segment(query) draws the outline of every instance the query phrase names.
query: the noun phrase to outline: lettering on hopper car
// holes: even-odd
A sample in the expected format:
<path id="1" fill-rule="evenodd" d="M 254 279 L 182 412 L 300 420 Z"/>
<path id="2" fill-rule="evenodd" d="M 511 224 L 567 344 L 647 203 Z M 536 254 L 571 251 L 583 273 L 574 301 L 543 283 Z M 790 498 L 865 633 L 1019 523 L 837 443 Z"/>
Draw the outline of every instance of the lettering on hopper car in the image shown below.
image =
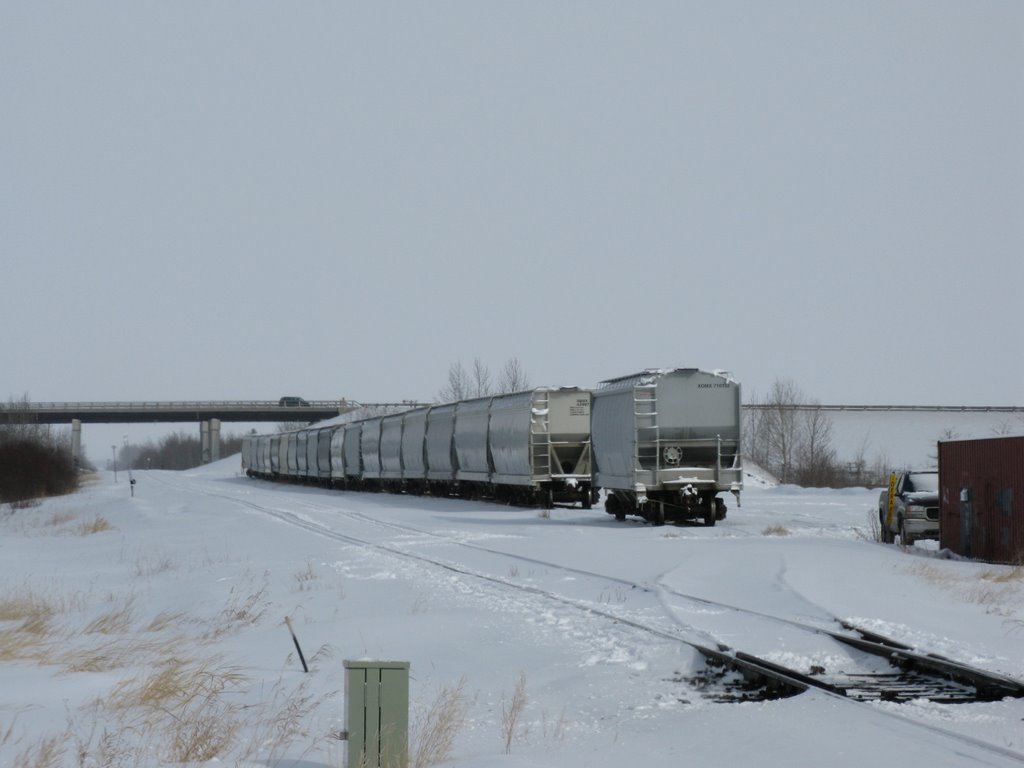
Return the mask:
<path id="1" fill-rule="evenodd" d="M 698 383 L 697 386 L 698 389 L 723 388 L 730 388 L 732 385 L 728 383 Z"/>
<path id="2" fill-rule="evenodd" d="M 579 399 L 574 406 L 570 406 L 569 411 L 570 416 L 590 416 L 590 403 L 589 399 Z"/>

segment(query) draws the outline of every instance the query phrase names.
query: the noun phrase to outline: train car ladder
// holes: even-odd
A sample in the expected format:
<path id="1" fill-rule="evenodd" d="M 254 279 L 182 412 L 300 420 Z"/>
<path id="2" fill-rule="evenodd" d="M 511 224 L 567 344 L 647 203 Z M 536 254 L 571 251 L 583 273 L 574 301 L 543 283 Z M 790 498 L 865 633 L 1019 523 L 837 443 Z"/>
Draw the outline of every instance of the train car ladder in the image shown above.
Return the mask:
<path id="1" fill-rule="evenodd" d="M 659 458 L 660 436 L 658 424 L 656 385 L 641 385 L 634 388 L 634 410 L 636 430 L 635 459 L 635 469 L 656 472 L 659 468 Z"/>
<path id="2" fill-rule="evenodd" d="M 549 423 L 549 396 L 546 390 L 540 390 L 533 395 L 532 404 L 530 439 L 531 460 L 532 470 L 535 478 L 550 479 L 552 473 L 551 460 L 551 445 L 548 427 Z"/>

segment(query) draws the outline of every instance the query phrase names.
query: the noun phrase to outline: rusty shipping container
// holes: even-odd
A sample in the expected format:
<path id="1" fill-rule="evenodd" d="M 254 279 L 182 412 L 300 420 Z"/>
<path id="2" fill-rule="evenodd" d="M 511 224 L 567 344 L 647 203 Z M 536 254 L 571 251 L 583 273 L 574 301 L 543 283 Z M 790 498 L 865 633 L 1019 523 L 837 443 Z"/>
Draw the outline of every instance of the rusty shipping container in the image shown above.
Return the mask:
<path id="1" fill-rule="evenodd" d="M 941 442 L 938 446 L 940 506 L 940 546 L 965 557 L 991 562 L 1017 565 L 1024 563 L 1024 436 Z"/>

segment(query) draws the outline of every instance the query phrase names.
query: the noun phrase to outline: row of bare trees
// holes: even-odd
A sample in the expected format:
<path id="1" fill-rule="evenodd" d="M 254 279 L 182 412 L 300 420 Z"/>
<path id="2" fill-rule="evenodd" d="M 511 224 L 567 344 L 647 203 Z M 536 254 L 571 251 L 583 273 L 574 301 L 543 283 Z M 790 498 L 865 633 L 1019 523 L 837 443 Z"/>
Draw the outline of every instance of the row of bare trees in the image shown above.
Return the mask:
<path id="1" fill-rule="evenodd" d="M 447 383 L 437 392 L 436 399 L 443 403 L 496 394 L 521 391 L 530 388 L 529 380 L 519 359 L 514 356 L 506 362 L 496 377 L 492 377 L 489 367 L 479 358 L 475 358 L 471 368 L 467 368 L 459 361 L 450 364 Z"/>
<path id="2" fill-rule="evenodd" d="M 790 378 L 775 381 L 763 401 L 755 398 L 746 406 L 743 433 L 745 455 L 772 474 L 781 482 L 810 487 L 839 487 L 851 485 L 877 485 L 883 481 L 886 470 L 882 461 L 876 466 L 868 466 L 862 455 L 849 461 L 840 461 L 833 444 L 832 422 L 826 412 L 816 407 L 820 402 L 810 399 Z"/>

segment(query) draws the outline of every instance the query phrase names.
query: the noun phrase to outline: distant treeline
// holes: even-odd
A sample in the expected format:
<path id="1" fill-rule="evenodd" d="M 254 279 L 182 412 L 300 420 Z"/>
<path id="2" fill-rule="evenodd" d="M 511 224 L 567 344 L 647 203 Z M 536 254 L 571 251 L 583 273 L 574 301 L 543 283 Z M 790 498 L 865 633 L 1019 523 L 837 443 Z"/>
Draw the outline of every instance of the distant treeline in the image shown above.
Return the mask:
<path id="1" fill-rule="evenodd" d="M 157 442 L 150 441 L 141 445 L 127 445 L 121 450 L 118 460 L 118 468 L 183 470 L 199 466 L 203 460 L 201 439 L 183 430 L 165 436 Z M 242 436 L 227 434 L 220 437 L 220 457 L 225 457 L 241 451 Z"/>

